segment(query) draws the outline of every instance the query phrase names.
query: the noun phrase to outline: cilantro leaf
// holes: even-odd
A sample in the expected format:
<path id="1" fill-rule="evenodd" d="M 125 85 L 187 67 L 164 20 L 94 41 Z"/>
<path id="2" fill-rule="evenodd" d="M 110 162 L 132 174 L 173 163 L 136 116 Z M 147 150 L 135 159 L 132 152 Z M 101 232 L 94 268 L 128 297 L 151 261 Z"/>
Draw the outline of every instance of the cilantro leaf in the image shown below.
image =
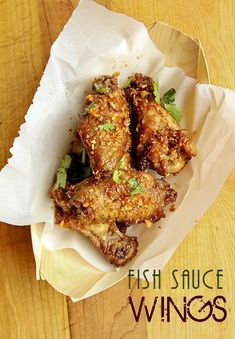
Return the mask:
<path id="1" fill-rule="evenodd" d="M 128 183 L 131 187 L 132 188 L 136 188 L 139 184 L 139 182 L 137 181 L 138 180 L 133 177 L 128 179 Z"/>
<path id="2" fill-rule="evenodd" d="M 72 158 L 67 154 L 66 154 L 64 158 L 64 159 L 61 160 L 60 166 L 57 170 L 56 175 L 56 180 L 55 187 L 56 189 L 60 187 L 63 188 L 65 188 L 67 179 L 67 172 L 70 167 Z"/>
<path id="3" fill-rule="evenodd" d="M 125 89 L 129 87 L 130 87 L 131 83 L 134 79 L 132 76 L 131 78 L 129 78 L 125 81 L 123 85 L 123 89 Z"/>
<path id="4" fill-rule="evenodd" d="M 112 178 L 115 183 L 119 184 L 121 181 L 120 177 L 122 173 L 123 161 L 124 155 L 117 163 L 114 171 L 113 174 Z"/>
<path id="5" fill-rule="evenodd" d="M 181 119 L 182 115 L 180 111 L 178 111 L 175 104 L 164 104 L 165 108 L 170 114 L 174 120 L 175 120 L 179 123 Z"/>
<path id="6" fill-rule="evenodd" d="M 99 84 L 94 83 L 94 87 L 97 93 L 102 94 L 109 94 L 110 92 L 110 88 L 108 87 L 104 87 L 97 85 Z"/>
<path id="7" fill-rule="evenodd" d="M 165 104 L 170 104 L 174 103 L 175 99 L 175 96 L 176 92 L 174 88 L 172 88 L 166 92 L 163 96 L 162 99 Z"/>
<path id="8" fill-rule="evenodd" d="M 116 169 L 120 170 L 118 169 L 122 170 L 123 168 L 124 165 L 125 167 L 125 163 L 123 162 L 125 157 L 125 155 L 123 155 L 117 163 L 116 168 Z"/>
<path id="9" fill-rule="evenodd" d="M 133 195 L 134 194 L 140 193 L 142 190 L 141 186 L 137 179 L 136 179 L 133 177 L 127 180 L 128 183 L 131 187 L 131 189 L 129 193 Z"/>
<path id="10" fill-rule="evenodd" d="M 155 99 L 156 102 L 159 103 L 160 103 L 160 98 L 159 87 L 159 83 L 157 79 L 153 84 L 153 92 Z"/>
<path id="11" fill-rule="evenodd" d="M 113 173 L 113 174 L 112 178 L 115 183 L 119 184 L 121 181 L 120 176 L 122 173 L 123 172 L 119 169 L 115 169 Z"/>
<path id="12" fill-rule="evenodd" d="M 132 191 L 128 192 L 132 195 L 142 192 L 142 189 L 140 185 L 135 188 L 130 190 Z"/>
<path id="13" fill-rule="evenodd" d="M 174 88 L 172 88 L 166 92 L 163 96 L 161 100 L 162 102 L 163 107 L 169 112 L 173 119 L 177 121 L 179 123 L 181 119 L 182 116 L 180 111 L 178 111 L 174 102 L 175 102 L 175 96 L 176 92 Z"/>
<path id="14" fill-rule="evenodd" d="M 115 127 L 112 123 L 108 122 L 101 125 L 98 125 L 98 129 L 101 130 L 106 131 L 110 131 L 114 129 Z"/>
<path id="15" fill-rule="evenodd" d="M 96 104 L 92 103 L 87 106 L 85 108 L 86 111 L 91 109 L 94 108 L 95 105 Z"/>
<path id="16" fill-rule="evenodd" d="M 85 107 L 84 112 L 81 113 L 82 116 L 86 116 L 86 115 L 91 109 L 95 107 L 95 105 L 96 104 L 92 103 L 86 106 Z"/>

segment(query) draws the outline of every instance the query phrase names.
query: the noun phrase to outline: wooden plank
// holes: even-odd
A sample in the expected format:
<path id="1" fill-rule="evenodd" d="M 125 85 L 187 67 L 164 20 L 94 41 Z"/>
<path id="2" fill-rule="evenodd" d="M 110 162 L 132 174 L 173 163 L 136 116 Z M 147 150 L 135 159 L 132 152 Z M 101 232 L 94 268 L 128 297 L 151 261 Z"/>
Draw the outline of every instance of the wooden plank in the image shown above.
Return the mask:
<path id="1" fill-rule="evenodd" d="M 66 298 L 58 293 L 44 281 L 35 281 L 35 264 L 32 249 L 29 227 L 15 227 L 1 223 L 0 228 L 0 265 L 1 269 L 0 280 L 0 338 L 70 338 L 70 333 L 68 320 Z M 9 155 L 9 149 L 29 106 L 40 79 L 49 54 L 50 45 L 45 43 L 41 36 L 45 36 L 43 28 L 40 26 L 39 3 L 35 1 L 16 1 L 0 1 L 0 94 L 0 126 L 1 144 L 0 167 L 4 165 Z M 61 21 L 64 17 L 63 23 L 57 20 L 57 24 L 61 28 L 68 16 L 61 9 Z M 56 39 L 56 25 L 51 32 L 52 38 Z"/>
<path id="2" fill-rule="evenodd" d="M 47 282 L 43 281 L 38 282 L 35 278 L 35 264 L 32 250 L 29 227 L 15 227 L 1 223 L 0 228 L 1 235 L 0 256 L 0 265 L 1 269 L 0 280 L 0 324 L 0 337 L 4 339 L 26 338 L 61 338 L 66 339 L 70 337 L 67 309 L 66 298 L 54 290 Z"/>
<path id="3" fill-rule="evenodd" d="M 141 299 L 142 293 L 134 287 L 130 290 L 128 288 L 128 283 L 126 278 L 114 286 L 92 297 L 86 299 L 76 303 L 74 303 L 68 298 L 69 319 L 71 331 L 71 337 L 84 339 L 93 338 L 101 339 L 104 338 L 147 338 L 147 327 L 145 319 L 143 318 L 138 322 L 133 321 L 132 316 L 132 312 L 128 303 L 128 296 L 131 295 L 133 299 Z"/>

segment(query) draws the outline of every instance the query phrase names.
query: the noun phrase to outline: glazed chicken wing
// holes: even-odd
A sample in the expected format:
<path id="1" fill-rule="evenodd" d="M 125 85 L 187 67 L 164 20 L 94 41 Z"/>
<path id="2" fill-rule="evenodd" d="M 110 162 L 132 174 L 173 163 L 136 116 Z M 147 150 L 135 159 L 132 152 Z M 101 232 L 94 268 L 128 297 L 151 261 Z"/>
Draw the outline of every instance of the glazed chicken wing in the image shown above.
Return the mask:
<path id="1" fill-rule="evenodd" d="M 97 93 L 88 95 L 85 100 L 85 111 L 86 115 L 79 128 L 78 132 L 89 155 L 91 165 L 93 173 L 96 176 L 108 175 L 113 172 L 118 162 L 123 156 L 129 152 L 131 145 L 131 141 L 129 129 L 130 120 L 129 117 L 129 111 L 124 90 L 118 89 L 116 76 L 103 76 L 94 80 L 93 85 L 93 89 Z"/>
<path id="2" fill-rule="evenodd" d="M 67 189 L 51 189 L 51 195 L 55 202 L 55 221 L 57 225 L 66 228 L 80 231 L 90 239 L 107 257 L 110 263 L 120 266 L 124 265 L 128 262 L 136 255 L 138 244 L 136 237 L 130 237 L 122 233 L 117 227 L 117 223 L 137 223 L 144 222 L 148 225 L 164 216 L 164 207 L 176 200 L 176 193 L 163 179 L 159 180 L 148 174 L 131 169 L 120 174 L 120 183 L 115 183 L 111 177 L 97 180 L 93 176 L 77 184 L 69 186 Z"/>
<path id="3" fill-rule="evenodd" d="M 86 179 L 78 184 L 72 185 L 65 191 L 64 195 L 60 196 L 57 190 L 52 190 L 52 195 L 57 205 L 65 212 L 74 212 L 77 217 L 76 226 L 79 230 L 87 225 L 114 222 L 118 222 L 139 223 L 145 221 L 149 221 L 153 222 L 158 220 L 164 216 L 164 207 L 168 204 L 174 202 L 176 198 L 176 192 L 162 179 L 157 179 L 150 174 L 130 169 L 132 170 L 122 172 L 119 183 L 114 182 L 112 178 L 105 178 L 98 180 L 93 177 Z"/>
<path id="4" fill-rule="evenodd" d="M 141 74 L 136 74 L 134 78 L 132 79 L 130 88 L 126 89 L 126 94 L 129 102 L 132 107 L 136 120 L 136 129 L 137 133 L 135 143 L 135 148 L 137 160 L 137 169 L 144 170 L 149 167 L 156 170 L 161 175 L 166 176 L 172 173 L 177 174 L 192 157 L 196 155 L 196 150 L 194 145 L 190 138 L 188 137 L 185 129 L 181 129 L 176 120 L 158 103 L 155 100 L 153 92 L 153 81 L 150 77 L 144 76 Z"/>
<path id="5" fill-rule="evenodd" d="M 150 174 L 137 171 L 131 167 L 131 145 L 129 109 L 126 99 L 124 90 L 118 89 L 116 76 L 103 76 L 94 80 L 93 88 L 96 93 L 88 95 L 85 100 L 85 108 L 86 116 L 78 129 L 78 133 L 88 153 L 93 175 L 80 182 L 76 181 L 79 175 L 75 172 L 81 170 L 81 161 L 86 171 L 87 163 L 78 135 L 73 143 L 72 152 L 83 158 L 80 162 L 70 162 L 73 166 L 67 170 L 67 186 L 52 188 L 50 193 L 55 205 L 55 223 L 61 227 L 79 231 L 89 238 L 95 246 L 101 250 L 111 263 L 117 266 L 125 265 L 136 255 L 138 244 L 136 237 L 128 237 L 123 231 L 128 225 L 143 222 L 149 227 L 154 222 L 165 216 L 164 211 L 165 206 L 175 201 L 176 193 L 163 179 L 159 180 Z M 137 98 L 134 92 L 130 92 L 129 97 L 135 106 Z M 148 135 L 145 139 L 140 139 L 143 144 L 147 141 Z M 141 92 L 136 89 L 130 89 L 137 92 Z M 151 118 L 147 115 L 149 124 Z M 156 125 L 154 118 L 152 122 Z M 169 128 L 167 121 L 165 125 Z M 154 128 L 159 129 L 159 125 Z"/>

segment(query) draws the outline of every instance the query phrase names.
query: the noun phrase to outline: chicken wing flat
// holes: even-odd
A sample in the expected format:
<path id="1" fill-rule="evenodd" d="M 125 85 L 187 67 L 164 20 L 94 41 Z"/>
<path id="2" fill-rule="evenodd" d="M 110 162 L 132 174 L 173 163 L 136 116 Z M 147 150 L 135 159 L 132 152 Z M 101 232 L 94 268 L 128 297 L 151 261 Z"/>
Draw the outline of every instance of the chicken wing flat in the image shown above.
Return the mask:
<path id="1" fill-rule="evenodd" d="M 130 121 L 129 114 L 129 110 L 126 99 L 124 90 L 118 88 L 116 76 L 102 76 L 94 80 L 93 84 L 93 88 L 96 93 L 88 95 L 85 99 L 85 111 L 86 115 L 79 128 L 78 132 L 89 155 L 91 165 L 93 173 L 96 176 L 108 175 L 113 172 L 119 160 L 130 151 L 131 145 L 131 140 L 129 128 Z"/>
<path id="2" fill-rule="evenodd" d="M 132 259 L 137 253 L 138 243 L 136 237 L 130 237 L 121 232 L 117 226 L 117 223 L 124 225 L 143 222 L 147 224 L 154 222 L 165 216 L 164 213 L 164 207 L 176 200 L 176 193 L 164 179 L 157 179 L 150 174 L 136 171 L 134 168 L 127 170 L 122 170 L 119 176 L 119 183 L 115 182 L 112 177 L 108 177 L 97 180 L 95 177 L 88 178 L 74 185 L 67 185 L 66 189 L 61 188 L 57 189 L 51 188 L 51 196 L 55 203 L 55 223 L 63 228 L 76 230 L 81 232 L 89 238 L 95 246 L 99 248 L 107 257 L 110 263 L 119 266 L 124 265 Z"/>
<path id="3" fill-rule="evenodd" d="M 95 224 L 115 222 L 137 223 L 148 221 L 155 222 L 164 216 L 164 207 L 169 204 L 175 201 L 176 197 L 176 192 L 162 179 L 157 179 L 150 174 L 130 169 L 132 170 L 122 172 L 119 183 L 114 182 L 112 177 L 96 180 L 93 176 L 77 184 L 72 185 L 67 189 L 62 197 L 58 194 L 58 190 L 52 190 L 52 195 L 57 205 L 65 212 L 73 212 L 76 216 L 76 225 L 73 227 L 80 229 L 88 225 Z"/>
<path id="4" fill-rule="evenodd" d="M 160 104 L 155 101 L 153 84 L 153 80 L 149 77 L 136 73 L 130 84 L 131 87 L 126 89 L 126 94 L 136 120 L 136 133 L 135 148 L 137 160 L 137 169 L 144 170 L 150 167 L 151 168 L 156 170 L 160 175 L 165 176 L 178 173 L 192 157 L 196 155 L 196 149 L 192 141 L 187 135 L 186 130 L 180 128 L 179 124 Z"/>

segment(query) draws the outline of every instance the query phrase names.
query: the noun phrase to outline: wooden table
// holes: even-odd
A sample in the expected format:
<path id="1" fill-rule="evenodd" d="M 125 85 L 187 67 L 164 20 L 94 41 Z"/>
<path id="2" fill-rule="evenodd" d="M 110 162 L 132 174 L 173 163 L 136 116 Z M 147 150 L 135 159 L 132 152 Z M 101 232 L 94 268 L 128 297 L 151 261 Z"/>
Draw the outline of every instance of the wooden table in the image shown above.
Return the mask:
<path id="1" fill-rule="evenodd" d="M 156 338 L 165 339 L 224 338 L 229 339 L 234 337 L 234 285 L 235 281 L 234 260 L 234 194 L 235 174 L 233 170 L 216 200 L 197 225 L 179 247 L 162 273 L 162 287 L 161 291 L 150 288 L 143 290 L 137 288 L 136 284 L 129 291 L 127 278 L 113 287 L 95 296 L 74 304 L 68 299 L 54 290 L 46 281 L 35 281 L 35 266 L 31 243 L 29 227 L 14 227 L 1 223 L 0 258 L 1 267 L 0 282 L 0 338 L 99 338 Z M 9 150 L 34 94 L 48 59 L 51 45 L 58 35 L 77 4 L 79 0 L 1 0 L 0 5 L 0 123 L 1 147 L 0 167 L 4 166 L 9 156 Z M 185 0 L 98 0 L 97 2 L 114 11 L 125 13 L 149 25 L 157 20 L 162 20 L 200 39 L 204 48 L 208 63 L 212 83 L 220 86 L 234 88 L 235 84 L 234 66 L 235 62 L 235 0 L 222 1 L 218 0 L 211 1 L 195 0 L 190 2 Z M 170 322 L 160 322 L 159 311 L 149 323 L 143 313 L 136 323 L 126 297 L 132 297 L 136 307 L 143 295 L 147 306 L 151 308 L 155 296 L 171 296 L 176 304 L 181 308 L 183 295 L 188 298 L 200 294 L 207 299 L 213 298 L 217 295 L 223 295 L 226 299 L 227 319 L 221 323 L 210 319 L 204 322 L 187 321 L 183 323 L 175 311 Z M 209 269 L 223 269 L 222 290 L 202 287 L 196 291 L 170 288 L 169 278 L 173 269 L 199 269 L 203 272 Z"/>

